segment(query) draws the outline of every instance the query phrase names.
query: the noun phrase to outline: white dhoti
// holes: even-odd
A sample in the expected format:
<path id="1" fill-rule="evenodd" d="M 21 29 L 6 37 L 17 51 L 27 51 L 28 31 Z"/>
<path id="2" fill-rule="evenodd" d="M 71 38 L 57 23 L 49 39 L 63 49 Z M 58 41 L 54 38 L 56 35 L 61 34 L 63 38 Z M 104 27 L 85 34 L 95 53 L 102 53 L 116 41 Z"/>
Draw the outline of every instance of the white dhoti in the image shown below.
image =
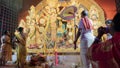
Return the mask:
<path id="1" fill-rule="evenodd" d="M 94 38 L 90 39 L 86 39 L 79 41 L 81 42 L 80 47 L 80 54 L 83 65 L 83 68 L 91 68 L 91 67 L 90 64 L 91 66 L 89 59 L 88 60 L 87 56 L 86 52 L 87 54 L 87 49 L 90 47 L 94 40 Z"/>

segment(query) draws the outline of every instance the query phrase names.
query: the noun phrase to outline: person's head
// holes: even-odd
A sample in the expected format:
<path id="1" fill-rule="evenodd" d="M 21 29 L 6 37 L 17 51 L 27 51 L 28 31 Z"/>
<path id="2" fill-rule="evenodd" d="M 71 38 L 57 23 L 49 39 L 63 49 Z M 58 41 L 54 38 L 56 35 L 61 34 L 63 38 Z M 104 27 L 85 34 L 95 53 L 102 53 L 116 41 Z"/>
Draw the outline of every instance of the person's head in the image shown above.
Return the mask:
<path id="1" fill-rule="evenodd" d="M 3 34 L 6 35 L 10 35 L 9 31 L 5 30 Z"/>
<path id="2" fill-rule="evenodd" d="M 88 15 L 88 11 L 87 10 L 83 10 L 81 13 L 81 17 L 89 16 Z"/>
<path id="3" fill-rule="evenodd" d="M 20 32 L 23 32 L 24 27 L 23 29 L 23 27 L 19 27 L 17 30 Z"/>
<path id="4" fill-rule="evenodd" d="M 120 13 L 116 13 L 116 14 L 113 19 L 111 25 L 110 30 L 109 28 L 110 32 L 109 33 L 113 35 L 115 31 L 116 32 L 120 32 Z"/>
<path id="5" fill-rule="evenodd" d="M 108 28 L 112 27 L 111 26 L 112 20 L 106 20 L 105 23 Z"/>
<path id="6" fill-rule="evenodd" d="M 115 32 L 120 32 L 120 13 L 116 13 L 116 14 L 113 19 L 111 23 L 111 25 L 109 29 L 109 30 L 103 27 L 99 27 L 98 30 L 98 32 L 99 34 L 104 33 L 111 33 L 109 34 L 114 35 Z M 107 21 L 107 23 L 108 23 L 108 22 Z"/>
<path id="7" fill-rule="evenodd" d="M 118 13 L 114 16 L 112 26 L 115 32 L 120 32 L 120 13 Z"/>

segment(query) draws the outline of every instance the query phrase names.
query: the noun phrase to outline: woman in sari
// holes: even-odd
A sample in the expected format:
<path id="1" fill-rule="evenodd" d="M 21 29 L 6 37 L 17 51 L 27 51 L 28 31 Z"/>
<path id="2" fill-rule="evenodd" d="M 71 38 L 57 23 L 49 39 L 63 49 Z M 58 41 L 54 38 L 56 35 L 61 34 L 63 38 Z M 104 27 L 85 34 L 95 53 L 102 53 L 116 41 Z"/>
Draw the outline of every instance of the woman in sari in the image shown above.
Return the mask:
<path id="1" fill-rule="evenodd" d="M 2 42 L 1 49 L 1 55 L 2 53 L 1 60 L 1 64 L 4 65 L 5 65 L 5 64 L 7 61 L 11 61 L 12 59 L 12 49 L 11 42 L 10 33 L 7 31 L 5 31 L 3 36 L 1 38 L 1 44 Z"/>
<path id="2" fill-rule="evenodd" d="M 88 49 L 88 55 L 89 59 L 94 60 L 92 61 L 97 62 L 98 66 L 99 67 L 96 67 L 93 65 L 94 68 L 120 68 L 120 13 L 117 13 L 114 18 L 112 23 L 111 24 L 111 29 L 110 27 L 109 31 L 104 27 L 100 27 L 98 30 L 98 35 L 95 40 L 91 47 Z M 112 34 L 113 37 L 110 39 L 104 42 L 99 42 L 101 41 L 101 37 L 105 34 L 108 33 L 108 32 Z"/>
<path id="3" fill-rule="evenodd" d="M 27 34 L 23 33 L 23 28 L 21 27 L 19 27 L 15 33 L 15 37 L 14 41 L 17 47 L 16 46 L 17 56 L 17 64 L 18 68 L 24 68 L 24 66 L 26 63 L 26 57 L 27 53 L 26 46 L 26 35 Z"/>

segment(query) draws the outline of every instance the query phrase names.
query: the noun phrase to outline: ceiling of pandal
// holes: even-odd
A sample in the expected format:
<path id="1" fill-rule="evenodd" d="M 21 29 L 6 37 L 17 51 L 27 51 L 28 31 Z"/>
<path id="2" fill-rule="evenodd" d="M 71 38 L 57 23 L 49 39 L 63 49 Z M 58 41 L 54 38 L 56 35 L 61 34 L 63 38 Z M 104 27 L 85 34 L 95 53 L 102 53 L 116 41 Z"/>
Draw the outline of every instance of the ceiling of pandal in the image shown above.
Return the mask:
<path id="1" fill-rule="evenodd" d="M 116 5 L 115 0 L 95 0 L 103 9 L 105 13 L 106 17 L 106 19 L 112 19 L 116 13 Z"/>

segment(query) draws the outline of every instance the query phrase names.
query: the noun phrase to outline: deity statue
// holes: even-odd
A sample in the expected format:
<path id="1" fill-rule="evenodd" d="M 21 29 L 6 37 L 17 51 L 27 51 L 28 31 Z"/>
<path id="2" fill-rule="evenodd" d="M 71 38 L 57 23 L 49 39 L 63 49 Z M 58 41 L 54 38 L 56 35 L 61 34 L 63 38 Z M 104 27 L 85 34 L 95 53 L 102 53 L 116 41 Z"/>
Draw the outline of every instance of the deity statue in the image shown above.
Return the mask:
<path id="1" fill-rule="evenodd" d="M 73 43 L 74 35 L 73 36 L 74 32 L 74 27 L 73 29 L 74 25 L 74 20 L 70 20 L 67 25 L 67 29 L 68 33 L 67 31 L 68 35 L 68 43 L 71 44 Z"/>
<path id="2" fill-rule="evenodd" d="M 35 7 L 33 6 L 31 6 L 29 12 L 28 10 L 29 16 L 26 17 L 26 21 L 28 25 L 29 31 L 28 37 L 27 40 L 27 47 L 32 48 L 39 48 L 39 46 L 41 42 L 40 38 L 39 25 L 39 15 L 36 15 L 35 11 Z"/>
<path id="3" fill-rule="evenodd" d="M 56 40 L 56 32 L 57 34 L 56 30 L 57 26 L 56 27 L 57 14 L 56 10 L 57 9 L 53 8 L 51 10 L 51 16 L 50 14 L 51 21 L 50 19 L 51 32 L 51 39 L 54 43 Z"/>
<path id="4" fill-rule="evenodd" d="M 60 41 L 61 37 L 62 39 L 63 34 L 62 21 L 60 21 L 57 29 L 57 38 L 58 36 L 57 40 Z"/>

